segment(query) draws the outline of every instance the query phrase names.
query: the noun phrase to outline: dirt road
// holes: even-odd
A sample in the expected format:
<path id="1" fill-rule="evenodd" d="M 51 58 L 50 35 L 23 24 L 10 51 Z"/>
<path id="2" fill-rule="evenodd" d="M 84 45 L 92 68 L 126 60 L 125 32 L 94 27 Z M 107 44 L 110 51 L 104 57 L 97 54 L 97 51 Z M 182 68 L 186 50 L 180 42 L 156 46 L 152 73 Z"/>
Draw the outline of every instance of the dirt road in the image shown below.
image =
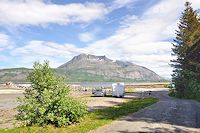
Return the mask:
<path id="1" fill-rule="evenodd" d="M 91 132 L 100 133 L 147 133 L 161 133 L 159 132 L 168 133 L 200 133 L 200 103 L 190 100 L 183 100 L 172 98 L 167 95 L 168 91 L 165 90 L 161 91 L 155 91 L 155 89 L 152 93 L 152 96 L 160 99 L 161 100 L 157 103 L 138 112 L 122 118 L 118 120 L 113 122 L 109 125 L 107 125 L 97 129 L 96 131 Z"/>

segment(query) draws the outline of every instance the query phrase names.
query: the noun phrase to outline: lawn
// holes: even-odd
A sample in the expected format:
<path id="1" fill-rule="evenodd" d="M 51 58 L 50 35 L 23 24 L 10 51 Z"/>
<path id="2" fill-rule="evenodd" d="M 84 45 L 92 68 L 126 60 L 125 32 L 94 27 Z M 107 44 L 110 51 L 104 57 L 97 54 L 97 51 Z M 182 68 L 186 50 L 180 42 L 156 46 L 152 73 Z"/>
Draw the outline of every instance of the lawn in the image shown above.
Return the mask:
<path id="1" fill-rule="evenodd" d="M 88 113 L 82 120 L 81 122 L 73 125 L 68 126 L 64 128 L 56 128 L 52 126 L 40 127 L 35 126 L 27 127 L 22 127 L 10 129 L 1 129 L 0 132 L 7 133 L 31 133 L 29 132 L 36 133 L 41 133 L 39 132 L 46 133 L 55 133 L 53 132 L 62 133 L 85 133 L 107 124 L 111 123 L 112 121 L 117 119 L 121 117 L 137 111 L 150 105 L 157 102 L 159 100 L 155 98 L 146 98 L 144 99 L 134 99 L 126 103 L 124 103 L 120 105 L 107 108 Z"/>

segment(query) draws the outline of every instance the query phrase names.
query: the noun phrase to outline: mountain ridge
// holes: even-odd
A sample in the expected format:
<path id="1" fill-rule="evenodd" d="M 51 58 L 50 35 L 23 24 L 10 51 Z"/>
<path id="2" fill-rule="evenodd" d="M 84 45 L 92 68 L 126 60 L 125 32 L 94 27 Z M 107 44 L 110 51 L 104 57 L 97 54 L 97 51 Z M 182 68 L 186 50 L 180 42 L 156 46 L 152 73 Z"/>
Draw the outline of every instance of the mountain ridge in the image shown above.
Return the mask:
<path id="1" fill-rule="evenodd" d="M 65 76 L 68 82 L 112 82 L 116 81 L 125 82 L 148 81 L 159 81 L 164 79 L 157 74 L 153 71 L 145 67 L 137 65 L 131 62 L 126 61 L 114 60 L 108 58 L 104 55 L 105 56 L 99 56 L 88 54 L 81 54 L 72 58 L 72 59 L 56 68 L 52 69 L 59 75 L 61 75 Z M 0 81 L 3 82 L 7 81 L 18 82 L 24 82 L 26 81 L 26 77 L 28 73 L 32 71 L 32 69 L 25 68 L 21 67 L 22 68 L 8 69 L 1 69 L 0 72 Z"/>
<path id="2" fill-rule="evenodd" d="M 66 63 L 58 67 L 59 69 L 68 70 L 68 71 L 73 70 L 78 70 L 76 71 L 83 70 L 87 72 L 87 73 L 101 75 L 106 77 L 110 77 L 111 79 L 114 77 L 120 77 L 124 79 L 144 80 L 159 80 L 164 79 L 151 70 L 145 67 L 137 65 L 127 61 L 123 61 L 117 60 L 115 61 L 110 59 L 105 56 L 98 56 L 87 54 L 81 54 L 77 56 L 76 56 Z"/>

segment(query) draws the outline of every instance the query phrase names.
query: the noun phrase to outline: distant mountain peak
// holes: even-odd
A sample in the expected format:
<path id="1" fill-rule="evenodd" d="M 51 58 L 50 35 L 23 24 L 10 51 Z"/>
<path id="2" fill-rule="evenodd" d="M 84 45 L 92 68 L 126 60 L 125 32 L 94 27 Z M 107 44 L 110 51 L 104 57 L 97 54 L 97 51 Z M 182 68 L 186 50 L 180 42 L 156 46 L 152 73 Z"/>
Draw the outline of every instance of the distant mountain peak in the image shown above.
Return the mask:
<path id="1" fill-rule="evenodd" d="M 72 59 L 72 61 L 85 60 L 90 60 L 103 61 L 103 60 L 106 61 L 112 61 L 104 55 L 102 56 L 98 56 L 90 54 L 88 54 L 82 53 L 84 54 L 80 54 L 76 56 Z"/>
<path id="2" fill-rule="evenodd" d="M 56 73 L 67 77 L 67 81 L 70 82 L 121 82 L 152 81 L 159 81 L 164 79 L 151 70 L 145 67 L 137 65 L 127 61 L 123 61 L 117 60 L 115 61 L 108 58 L 104 55 L 105 56 L 99 56 L 88 54 L 81 54 L 72 58 L 71 60 L 55 69 Z M 26 81 L 26 78 L 29 72 L 32 71 L 31 69 L 19 68 L 15 69 L 7 69 L 1 70 L 0 81 L 17 81 Z"/>
<path id="3" fill-rule="evenodd" d="M 81 75 L 92 75 L 98 77 L 102 77 L 104 80 L 104 78 L 108 80 L 110 79 L 113 80 L 122 80 L 122 81 L 126 79 L 127 80 L 158 80 L 162 79 L 161 77 L 154 72 L 142 66 L 137 65 L 127 61 L 123 61 L 117 60 L 115 61 L 108 58 L 104 55 L 105 56 L 99 56 L 88 54 L 81 54 L 71 58 L 73 59 L 64 64 L 58 67 L 58 68 L 68 72 L 72 72 L 79 73 L 79 77 Z M 92 77 L 87 77 L 90 78 Z"/>

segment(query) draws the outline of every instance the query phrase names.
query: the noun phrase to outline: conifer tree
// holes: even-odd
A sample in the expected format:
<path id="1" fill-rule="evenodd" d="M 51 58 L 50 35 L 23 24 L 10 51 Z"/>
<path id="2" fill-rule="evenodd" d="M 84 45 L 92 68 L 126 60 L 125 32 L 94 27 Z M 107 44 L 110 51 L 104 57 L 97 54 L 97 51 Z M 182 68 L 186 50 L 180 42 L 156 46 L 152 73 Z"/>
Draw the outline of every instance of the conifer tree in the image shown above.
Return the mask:
<path id="1" fill-rule="evenodd" d="M 197 14 L 193 9 L 191 6 L 191 3 L 187 2 L 185 4 L 185 8 L 184 12 L 183 12 L 178 25 L 178 29 L 176 32 L 176 39 L 173 41 L 175 42 L 173 45 L 172 51 L 174 52 L 171 54 L 176 56 L 177 58 L 174 60 L 172 60 L 172 65 L 174 68 L 172 78 L 172 80 L 175 85 L 176 91 L 177 91 L 177 95 L 181 97 L 185 97 L 188 93 L 187 87 L 188 83 L 187 84 L 188 78 L 188 65 L 187 58 L 188 52 L 190 47 L 196 43 L 199 39 L 200 32 L 198 31 L 199 27 L 198 15 Z"/>
<path id="2" fill-rule="evenodd" d="M 185 60 L 186 60 L 187 66 L 185 71 L 187 72 L 186 75 L 187 82 L 185 83 L 187 83 L 187 87 L 188 93 L 187 98 L 190 98 L 195 99 L 200 101 L 200 41 L 198 41 L 198 42 L 194 44 L 189 48 L 187 52 L 187 56 Z"/>

